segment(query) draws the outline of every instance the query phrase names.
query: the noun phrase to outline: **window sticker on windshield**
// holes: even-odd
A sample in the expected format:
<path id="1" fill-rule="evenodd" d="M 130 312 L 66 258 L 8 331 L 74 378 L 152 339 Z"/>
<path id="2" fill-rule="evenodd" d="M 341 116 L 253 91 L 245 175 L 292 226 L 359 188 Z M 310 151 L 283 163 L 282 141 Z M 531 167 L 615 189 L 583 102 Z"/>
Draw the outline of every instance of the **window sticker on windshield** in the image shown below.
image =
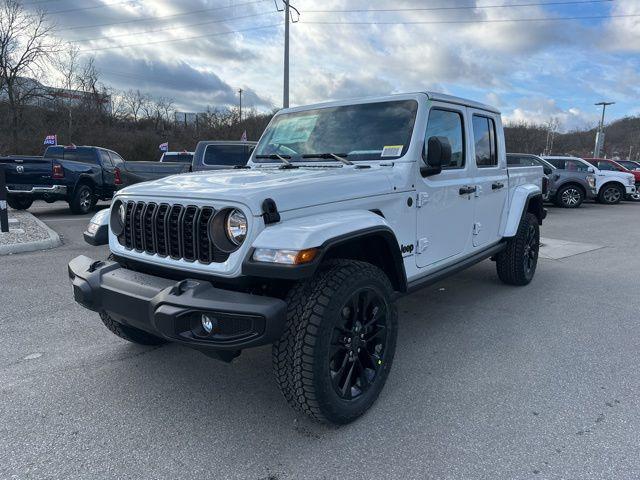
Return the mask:
<path id="1" fill-rule="evenodd" d="M 382 149 L 381 157 L 395 157 L 400 156 L 402 155 L 403 145 L 393 145 L 391 146 L 384 146 L 383 151 Z"/>
<path id="2" fill-rule="evenodd" d="M 306 142 L 314 129 L 319 115 L 309 115 L 307 116 L 290 118 L 279 121 L 275 127 L 275 131 L 272 138 L 270 139 L 270 143 L 275 144 L 290 144 Z"/>

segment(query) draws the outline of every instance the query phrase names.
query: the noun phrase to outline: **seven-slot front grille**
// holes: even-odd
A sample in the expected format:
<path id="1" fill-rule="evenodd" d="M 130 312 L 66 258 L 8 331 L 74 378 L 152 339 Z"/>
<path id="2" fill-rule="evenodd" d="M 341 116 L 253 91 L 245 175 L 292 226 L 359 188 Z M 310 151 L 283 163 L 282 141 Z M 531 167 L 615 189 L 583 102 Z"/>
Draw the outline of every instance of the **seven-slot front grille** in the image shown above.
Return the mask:
<path id="1" fill-rule="evenodd" d="M 129 201 L 125 205 L 125 224 L 123 233 L 120 237 L 120 241 L 126 248 L 140 252 L 189 261 L 198 261 L 205 264 L 225 262 L 230 254 L 221 251 L 214 246 L 209 238 L 209 224 L 214 215 L 215 211 L 212 207 L 185 206 L 177 204 L 172 205 Z"/>

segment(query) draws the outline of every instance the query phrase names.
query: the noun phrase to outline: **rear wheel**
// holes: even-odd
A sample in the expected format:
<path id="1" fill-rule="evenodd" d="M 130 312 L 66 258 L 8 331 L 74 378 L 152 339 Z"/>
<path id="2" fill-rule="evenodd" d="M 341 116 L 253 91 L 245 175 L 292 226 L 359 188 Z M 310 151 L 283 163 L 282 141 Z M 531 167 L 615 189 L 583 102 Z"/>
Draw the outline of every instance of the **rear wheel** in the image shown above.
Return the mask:
<path id="1" fill-rule="evenodd" d="M 577 208 L 583 203 L 585 196 L 584 192 L 579 188 L 573 185 L 568 185 L 560 188 L 556 194 L 555 201 L 556 205 L 563 208 Z"/>
<path id="2" fill-rule="evenodd" d="M 75 191 L 72 199 L 69 203 L 70 208 L 73 214 L 86 214 L 90 212 L 94 204 L 95 206 L 93 191 L 90 186 L 82 184 L 78 186 Z"/>
<path id="3" fill-rule="evenodd" d="M 534 276 L 537 265 L 540 243 L 538 218 L 530 213 L 526 213 L 520 223 L 516 236 L 509 239 L 505 249 L 496 256 L 496 265 L 499 278 L 505 283 L 512 285 L 522 286 L 530 283 Z"/>
<path id="4" fill-rule="evenodd" d="M 620 203 L 620 201 L 624 198 L 625 192 L 624 188 L 620 185 L 615 183 L 611 183 L 603 186 L 600 190 L 598 194 L 598 199 L 600 203 L 611 205 Z"/>
<path id="5" fill-rule="evenodd" d="M 286 330 L 281 338 L 273 347 L 273 366 L 279 386 L 285 397 L 293 407 L 319 421 L 340 424 L 349 423 L 363 414 L 373 405 L 386 381 L 394 357 L 397 333 L 397 312 L 392 300 L 393 289 L 384 272 L 370 264 L 358 261 L 341 260 L 330 263 L 311 281 L 296 287 L 290 296 Z"/>
<path id="6" fill-rule="evenodd" d="M 121 324 L 112 318 L 105 312 L 101 312 L 100 317 L 105 326 L 113 333 L 121 338 L 130 342 L 142 345 L 160 345 L 166 343 L 164 339 L 150 334 L 139 329 Z"/>
<path id="7" fill-rule="evenodd" d="M 12 208 L 16 210 L 26 210 L 32 206 L 33 202 L 32 198 L 24 197 L 9 197 L 7 200 L 7 204 Z"/>

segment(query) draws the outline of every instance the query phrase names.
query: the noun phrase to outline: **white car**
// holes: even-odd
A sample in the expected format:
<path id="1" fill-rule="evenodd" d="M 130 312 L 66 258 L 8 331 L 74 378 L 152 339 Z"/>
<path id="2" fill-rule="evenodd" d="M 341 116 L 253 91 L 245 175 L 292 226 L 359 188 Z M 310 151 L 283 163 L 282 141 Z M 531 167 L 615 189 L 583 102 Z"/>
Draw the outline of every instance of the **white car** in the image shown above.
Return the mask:
<path id="1" fill-rule="evenodd" d="M 595 177 L 595 182 L 596 198 L 598 202 L 605 204 L 617 204 L 628 196 L 633 196 L 636 192 L 635 179 L 634 174 L 616 171 L 599 169 L 593 165 L 579 157 L 561 156 L 546 156 L 541 157 L 557 165 L 557 162 L 552 162 L 555 160 L 573 160 L 583 165 L 587 172 L 593 173 Z"/>
<path id="2" fill-rule="evenodd" d="M 491 257 L 496 262 L 498 278 L 510 285 L 527 285 L 533 278 L 538 260 L 539 228 L 545 216 L 541 188 L 543 171 L 541 166 L 507 168 L 501 114 L 491 107 L 467 100 L 433 93 L 416 93 L 377 98 L 338 102 L 280 110 L 268 125 L 245 168 L 193 173 L 133 186 L 118 192 L 109 213 L 94 219 L 87 233 L 96 237 L 107 236 L 112 258 L 102 262 L 81 255 L 70 262 L 69 271 L 76 302 L 99 313 L 103 322 L 113 333 L 129 341 L 145 344 L 176 342 L 229 362 L 246 348 L 272 344 L 273 369 L 281 391 L 292 406 L 320 421 L 346 424 L 363 414 L 374 402 L 386 382 L 395 353 L 398 321 L 395 299 Z M 486 286 L 487 296 L 495 286 Z"/>

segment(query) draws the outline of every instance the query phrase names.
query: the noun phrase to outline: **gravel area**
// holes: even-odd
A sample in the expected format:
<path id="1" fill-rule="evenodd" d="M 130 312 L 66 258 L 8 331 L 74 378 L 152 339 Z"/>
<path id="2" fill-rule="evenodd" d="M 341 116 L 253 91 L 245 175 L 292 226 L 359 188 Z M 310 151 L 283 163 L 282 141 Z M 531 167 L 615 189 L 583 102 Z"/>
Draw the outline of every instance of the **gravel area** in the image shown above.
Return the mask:
<path id="1" fill-rule="evenodd" d="M 0 233 L 0 246 L 28 243 L 38 241 L 49 239 L 49 232 L 41 223 L 37 222 L 33 216 L 27 212 L 11 210 L 9 210 L 10 231 L 7 233 Z"/>

